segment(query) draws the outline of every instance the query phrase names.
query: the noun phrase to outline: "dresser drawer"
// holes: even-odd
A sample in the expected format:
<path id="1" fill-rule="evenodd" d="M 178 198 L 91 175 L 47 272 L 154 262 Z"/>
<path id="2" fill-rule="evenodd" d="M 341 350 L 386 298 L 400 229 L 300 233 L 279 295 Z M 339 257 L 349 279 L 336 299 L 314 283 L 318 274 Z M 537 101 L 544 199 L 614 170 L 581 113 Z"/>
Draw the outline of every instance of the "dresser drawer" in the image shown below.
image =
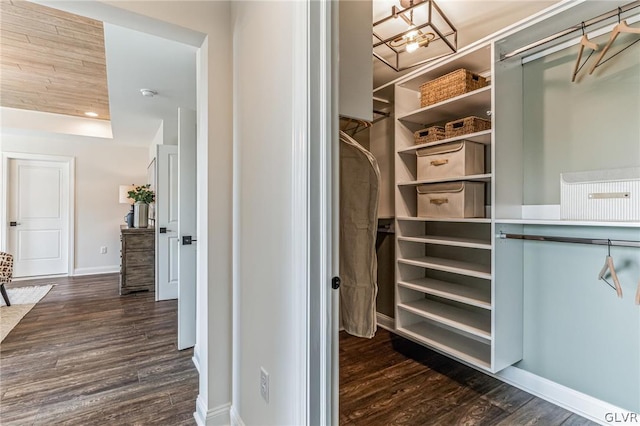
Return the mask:
<path id="1" fill-rule="evenodd" d="M 150 251 L 128 251 L 122 259 L 122 263 L 123 267 L 128 268 L 134 266 L 153 266 L 155 263 L 155 256 L 154 252 Z"/>
<path id="2" fill-rule="evenodd" d="M 153 251 L 155 247 L 153 234 L 130 234 L 125 236 L 123 240 L 123 250 L 127 251 L 127 252 L 131 251 L 140 250 Z"/>
<path id="3" fill-rule="evenodd" d="M 124 270 L 124 276 L 122 277 L 121 286 L 122 288 L 131 287 L 151 286 L 153 288 L 155 284 L 154 268 L 151 264 L 146 266 L 138 266 L 126 267 Z"/>

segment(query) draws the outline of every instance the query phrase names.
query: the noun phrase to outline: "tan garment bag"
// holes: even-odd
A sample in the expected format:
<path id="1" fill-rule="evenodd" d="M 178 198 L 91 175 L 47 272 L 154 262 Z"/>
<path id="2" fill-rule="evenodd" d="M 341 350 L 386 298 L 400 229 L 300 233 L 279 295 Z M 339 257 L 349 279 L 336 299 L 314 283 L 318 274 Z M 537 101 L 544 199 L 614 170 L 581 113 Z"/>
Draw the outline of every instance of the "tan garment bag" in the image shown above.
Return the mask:
<path id="1" fill-rule="evenodd" d="M 340 274 L 342 283 L 340 289 L 340 308 L 342 325 L 348 333 L 360 337 L 372 338 L 376 330 L 377 262 L 376 252 L 377 220 L 380 174 L 377 163 L 373 155 L 345 133 L 340 131 Z"/>

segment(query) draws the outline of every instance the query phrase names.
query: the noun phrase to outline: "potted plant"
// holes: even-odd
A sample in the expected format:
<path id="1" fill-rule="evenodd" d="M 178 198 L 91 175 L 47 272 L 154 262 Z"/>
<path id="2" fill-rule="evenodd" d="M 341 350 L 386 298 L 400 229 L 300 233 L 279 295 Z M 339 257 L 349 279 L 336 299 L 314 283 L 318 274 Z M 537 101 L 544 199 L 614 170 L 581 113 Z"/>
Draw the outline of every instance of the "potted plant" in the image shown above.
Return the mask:
<path id="1" fill-rule="evenodd" d="M 154 202 L 155 198 L 154 192 L 150 188 L 150 184 L 135 187 L 134 189 L 128 192 L 128 196 L 135 201 L 134 208 L 134 222 L 133 226 L 136 228 L 144 228 L 148 227 L 148 209 L 150 203 Z"/>

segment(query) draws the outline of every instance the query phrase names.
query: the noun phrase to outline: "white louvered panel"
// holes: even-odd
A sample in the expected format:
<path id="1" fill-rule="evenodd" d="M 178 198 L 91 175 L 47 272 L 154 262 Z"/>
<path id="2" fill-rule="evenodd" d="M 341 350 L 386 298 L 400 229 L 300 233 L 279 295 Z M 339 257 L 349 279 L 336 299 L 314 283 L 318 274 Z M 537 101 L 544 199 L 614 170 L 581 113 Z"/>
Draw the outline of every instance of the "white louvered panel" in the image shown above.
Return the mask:
<path id="1" fill-rule="evenodd" d="M 561 219 L 572 220 L 617 221 L 640 221 L 640 168 L 628 168 L 624 169 L 571 173 L 562 173 L 561 178 Z"/>

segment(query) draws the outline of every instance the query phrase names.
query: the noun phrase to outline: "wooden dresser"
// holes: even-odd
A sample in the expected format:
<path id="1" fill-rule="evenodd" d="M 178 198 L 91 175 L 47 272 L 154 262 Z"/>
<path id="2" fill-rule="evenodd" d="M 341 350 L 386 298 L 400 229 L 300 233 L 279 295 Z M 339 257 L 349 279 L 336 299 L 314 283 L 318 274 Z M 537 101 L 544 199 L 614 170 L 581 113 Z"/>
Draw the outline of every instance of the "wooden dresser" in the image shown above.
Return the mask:
<path id="1" fill-rule="evenodd" d="M 134 292 L 146 291 L 155 292 L 155 228 L 130 228 L 125 225 L 121 225 L 121 259 L 120 286 L 119 290 L 121 295 L 128 294 Z"/>

